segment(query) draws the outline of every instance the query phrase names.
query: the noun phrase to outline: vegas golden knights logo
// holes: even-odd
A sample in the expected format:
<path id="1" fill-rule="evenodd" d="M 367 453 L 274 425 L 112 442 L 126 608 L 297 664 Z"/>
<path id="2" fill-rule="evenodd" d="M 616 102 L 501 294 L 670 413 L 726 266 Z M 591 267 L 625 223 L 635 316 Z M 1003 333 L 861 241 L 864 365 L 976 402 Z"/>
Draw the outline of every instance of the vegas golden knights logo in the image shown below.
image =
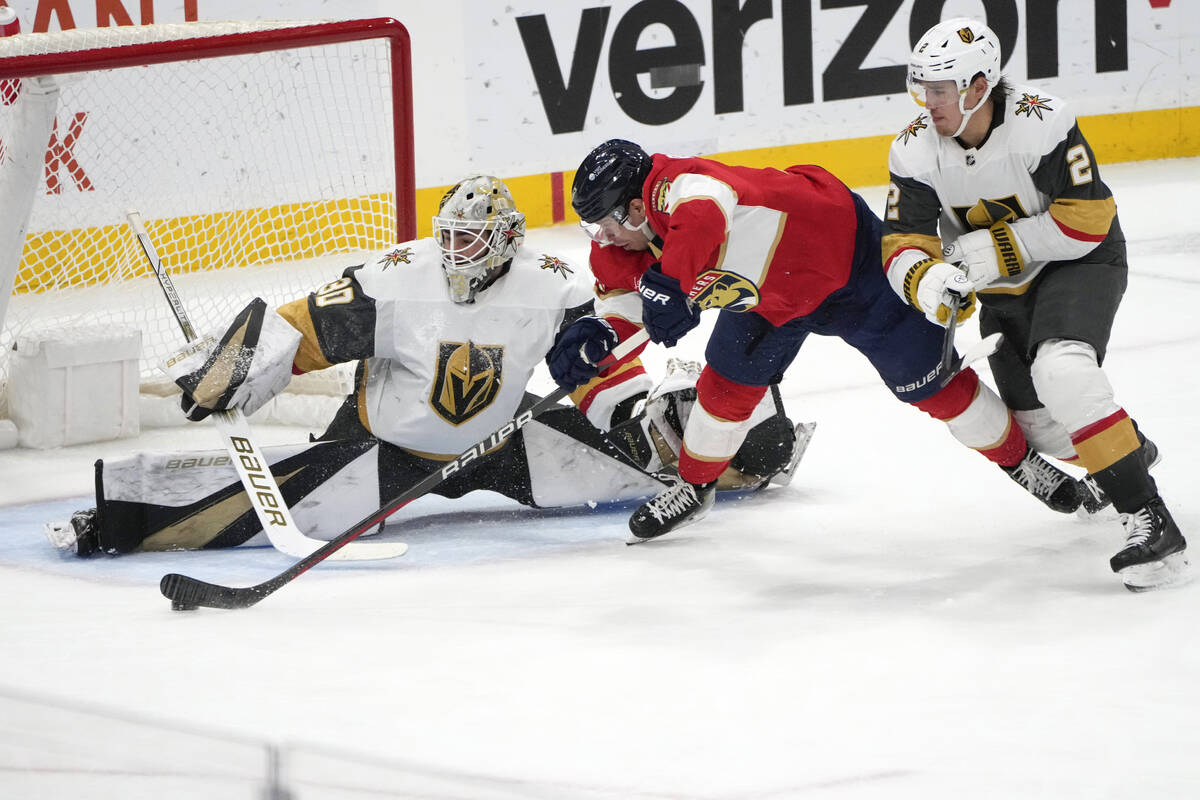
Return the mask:
<path id="1" fill-rule="evenodd" d="M 701 309 L 722 308 L 730 311 L 739 312 L 750 310 L 759 304 L 760 298 L 757 287 L 747 279 L 737 274 L 718 270 L 709 270 L 698 276 L 690 297 Z"/>
<path id="2" fill-rule="evenodd" d="M 968 44 L 974 41 L 975 37 L 974 33 L 969 27 L 965 27 L 958 30 L 957 34 L 962 41 Z"/>
<path id="3" fill-rule="evenodd" d="M 972 207 L 958 206 L 952 208 L 954 213 L 965 227 L 970 230 L 987 229 L 1000 222 L 1013 222 L 1027 216 L 1016 194 L 1004 198 L 982 199 Z"/>
<path id="4" fill-rule="evenodd" d="M 430 398 L 431 405 L 437 414 L 453 425 L 460 425 L 479 413 L 493 402 L 501 386 L 503 354 L 503 346 L 479 345 L 469 341 L 465 343 L 451 342 L 439 342 L 436 372 Z"/>

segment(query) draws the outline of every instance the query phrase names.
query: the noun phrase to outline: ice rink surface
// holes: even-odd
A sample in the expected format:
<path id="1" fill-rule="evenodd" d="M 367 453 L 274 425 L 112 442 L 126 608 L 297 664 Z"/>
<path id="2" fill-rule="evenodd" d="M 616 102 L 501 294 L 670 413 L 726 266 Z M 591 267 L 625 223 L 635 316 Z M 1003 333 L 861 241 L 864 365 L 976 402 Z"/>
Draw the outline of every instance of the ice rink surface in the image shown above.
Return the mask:
<path id="1" fill-rule="evenodd" d="M 234 586 L 256 583 L 286 569 L 291 560 L 269 548 L 76 559 L 58 556 L 43 538 L 40 524 L 91 504 L 92 461 L 150 447 L 219 447 L 207 427 L 151 431 L 140 439 L 44 452 L 0 451 L 0 797 L 262 797 L 267 775 L 292 790 L 294 797 L 826 799 L 928 798 L 1183 798 L 1200 796 L 1200 644 L 1200 583 L 1138 595 L 1126 591 L 1106 563 L 1124 541 L 1119 523 L 1095 524 L 1049 512 L 978 455 L 959 447 L 940 424 L 894 400 L 863 358 L 839 341 L 811 337 L 781 385 L 790 416 L 820 425 L 791 486 L 719 503 L 707 520 L 661 540 L 631 548 L 623 544 L 628 507 L 536 513 L 484 492 L 455 502 L 430 497 L 400 512 L 384 535 L 410 542 L 409 555 L 395 561 L 319 566 L 249 611 L 173 613 L 156 586 L 170 570 Z M 1200 434 L 1200 214 L 1200 159 L 1106 166 L 1129 244 L 1132 275 L 1105 364 L 1118 398 L 1164 452 L 1154 476 L 1186 536 L 1200 537 L 1196 450 Z M 583 234 L 565 227 L 531 231 L 525 247 L 585 256 Z M 652 369 L 674 355 L 700 358 L 709 320 L 674 350 L 648 353 Z M 259 426 L 262 443 L 294 442 L 304 431 Z M 883 188 L 861 190 L 876 210 L 883 207 Z M 978 340 L 973 322 L 960 332 L 963 345 Z"/>

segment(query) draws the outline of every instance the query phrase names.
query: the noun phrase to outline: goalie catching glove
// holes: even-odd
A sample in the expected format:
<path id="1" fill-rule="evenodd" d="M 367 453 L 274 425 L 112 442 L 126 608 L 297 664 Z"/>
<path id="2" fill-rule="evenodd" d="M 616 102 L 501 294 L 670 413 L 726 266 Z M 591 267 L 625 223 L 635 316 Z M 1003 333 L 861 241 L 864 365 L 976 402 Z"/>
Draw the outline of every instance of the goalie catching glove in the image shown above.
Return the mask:
<path id="1" fill-rule="evenodd" d="M 256 297 L 235 319 L 218 343 L 212 335 L 190 343 L 188 347 L 167 359 L 162 366 L 163 371 L 183 390 L 181 405 L 186 417 L 193 421 L 203 420 L 213 412 L 239 408 L 247 415 L 251 414 L 286 387 L 292 376 L 292 363 L 301 341 L 301 334 L 273 310 L 268 311 L 265 301 Z"/>

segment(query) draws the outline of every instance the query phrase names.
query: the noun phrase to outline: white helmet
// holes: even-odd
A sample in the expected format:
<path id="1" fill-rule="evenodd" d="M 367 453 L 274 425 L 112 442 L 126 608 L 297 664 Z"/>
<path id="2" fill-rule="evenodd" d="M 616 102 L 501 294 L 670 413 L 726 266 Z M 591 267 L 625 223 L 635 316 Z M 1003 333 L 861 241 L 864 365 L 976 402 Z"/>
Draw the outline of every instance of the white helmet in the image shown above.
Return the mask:
<path id="1" fill-rule="evenodd" d="M 495 177 L 480 175 L 462 180 L 448 191 L 440 201 L 437 215 L 433 216 L 433 232 L 442 254 L 442 264 L 449 286 L 451 298 L 455 303 L 472 303 L 475 295 L 499 277 L 522 243 L 525 235 L 525 215 L 518 211 L 511 193 L 503 181 Z"/>
<path id="2" fill-rule="evenodd" d="M 966 91 L 976 75 L 982 74 L 991 88 L 999 82 L 1001 75 L 1001 50 L 995 33 L 983 23 L 967 17 L 958 17 L 941 22 L 929 29 L 918 42 L 910 57 L 907 79 L 908 88 L 917 104 L 924 106 L 924 83 L 953 80 L 959 93 L 958 106 L 963 115 L 963 121 L 954 136 L 961 134 L 969 118 L 983 103 L 968 111 L 964 106 Z"/>

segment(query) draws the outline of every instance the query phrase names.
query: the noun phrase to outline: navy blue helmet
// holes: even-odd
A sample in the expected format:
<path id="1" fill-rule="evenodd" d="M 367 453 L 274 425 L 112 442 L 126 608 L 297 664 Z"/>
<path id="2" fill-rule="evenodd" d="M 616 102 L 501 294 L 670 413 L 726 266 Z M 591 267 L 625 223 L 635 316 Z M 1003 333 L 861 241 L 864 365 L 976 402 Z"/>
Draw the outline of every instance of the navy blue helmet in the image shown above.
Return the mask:
<path id="1" fill-rule="evenodd" d="M 630 201 L 641 196 L 642 189 L 652 165 L 651 157 L 638 144 L 620 139 L 611 139 L 594 148 L 581 162 L 572 185 L 572 207 L 585 223 L 594 223 L 617 210 L 621 222 L 624 218 L 625 209 Z"/>

